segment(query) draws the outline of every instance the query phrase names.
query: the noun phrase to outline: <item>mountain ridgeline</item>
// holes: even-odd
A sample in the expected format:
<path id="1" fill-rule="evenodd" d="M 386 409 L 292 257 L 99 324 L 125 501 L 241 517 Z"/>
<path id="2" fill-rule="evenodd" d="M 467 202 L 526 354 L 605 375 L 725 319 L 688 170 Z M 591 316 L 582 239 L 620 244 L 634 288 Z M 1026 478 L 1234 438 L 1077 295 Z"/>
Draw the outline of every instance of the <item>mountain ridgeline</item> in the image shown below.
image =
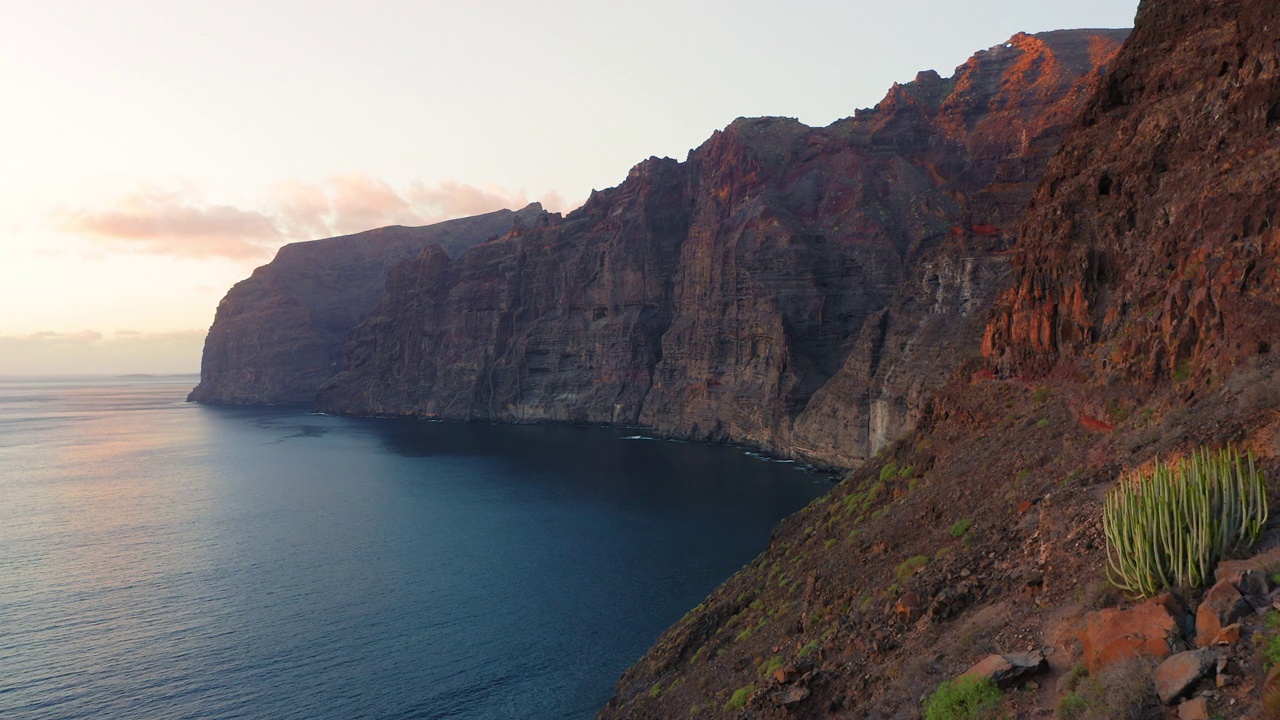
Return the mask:
<path id="1" fill-rule="evenodd" d="M 621 186 L 594 193 L 583 207 L 565 217 L 545 213 L 522 218 L 512 231 L 455 257 L 435 246 L 391 268 L 379 307 L 348 333 L 340 371 L 320 388 L 315 405 L 324 412 L 512 422 L 586 422 L 649 426 L 664 436 L 741 442 L 834 466 L 856 466 L 914 424 L 931 392 L 977 352 L 989 305 L 1007 282 L 1009 247 L 1046 165 L 1128 31 L 1077 30 L 1018 36 L 972 57 L 949 79 L 930 71 L 894 88 L 877 107 L 817 130 L 785 118 L 738 119 L 691 153 L 685 162 L 652 157 L 633 168 Z"/>

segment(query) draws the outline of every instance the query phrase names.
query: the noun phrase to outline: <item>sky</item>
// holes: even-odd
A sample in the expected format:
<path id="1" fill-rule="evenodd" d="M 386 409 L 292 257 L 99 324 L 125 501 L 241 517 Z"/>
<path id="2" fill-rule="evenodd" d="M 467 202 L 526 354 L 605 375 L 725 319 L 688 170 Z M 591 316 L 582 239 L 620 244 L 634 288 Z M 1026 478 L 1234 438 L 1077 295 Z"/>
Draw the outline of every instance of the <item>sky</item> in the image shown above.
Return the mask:
<path id="1" fill-rule="evenodd" d="M 0 374 L 197 372 L 203 339 L 222 295 L 285 244 L 392 224 L 417 225 L 540 201 L 550 210 L 571 211 L 594 190 L 617 185 L 635 163 L 653 155 L 680 158 L 739 116 L 780 115 L 820 127 L 877 103 L 894 82 L 908 82 L 926 68 L 948 76 L 974 52 L 1003 42 L 1018 31 L 1131 26 L 1138 0 L 897 0 L 698 0 L 516 1 L 240 0 L 0 0 Z"/>

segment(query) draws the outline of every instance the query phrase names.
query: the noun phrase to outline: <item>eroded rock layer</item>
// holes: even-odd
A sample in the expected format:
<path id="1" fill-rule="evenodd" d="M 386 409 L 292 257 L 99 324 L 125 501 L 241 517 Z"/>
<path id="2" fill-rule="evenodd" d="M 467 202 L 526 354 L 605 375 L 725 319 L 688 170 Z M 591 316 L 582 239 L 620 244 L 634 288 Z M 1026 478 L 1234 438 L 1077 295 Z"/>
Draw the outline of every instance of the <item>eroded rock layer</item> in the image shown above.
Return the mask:
<path id="1" fill-rule="evenodd" d="M 517 213 L 507 210 L 421 227 L 389 227 L 342 237 L 291 244 L 280 249 L 272 262 L 257 269 L 251 277 L 235 285 L 220 303 L 204 347 L 200 383 L 191 393 L 188 400 L 219 404 L 310 404 L 321 384 L 337 372 L 347 332 L 379 305 L 389 267 L 437 244 L 449 254 L 458 255 L 475 244 L 509 231 L 518 217 L 533 217 L 543 211 L 536 203 Z"/>
<path id="2" fill-rule="evenodd" d="M 317 405 L 333 412 L 509 421 L 573 421 L 642 424 L 672 436 L 744 442 L 837 465 L 854 465 L 915 422 L 929 393 L 976 351 L 985 312 L 1004 279 L 1007 249 L 1042 170 L 1127 31 L 1083 30 L 1017 36 L 972 58 L 948 80 L 931 71 L 893 89 L 878 107 L 819 130 L 782 118 L 739 119 L 691 153 L 686 162 L 653 158 L 635 167 L 621 186 L 594 194 L 584 207 L 563 219 L 545 216 L 452 260 L 431 249 L 394 270 L 381 308 L 350 336 L 343 371 L 322 389 Z"/>

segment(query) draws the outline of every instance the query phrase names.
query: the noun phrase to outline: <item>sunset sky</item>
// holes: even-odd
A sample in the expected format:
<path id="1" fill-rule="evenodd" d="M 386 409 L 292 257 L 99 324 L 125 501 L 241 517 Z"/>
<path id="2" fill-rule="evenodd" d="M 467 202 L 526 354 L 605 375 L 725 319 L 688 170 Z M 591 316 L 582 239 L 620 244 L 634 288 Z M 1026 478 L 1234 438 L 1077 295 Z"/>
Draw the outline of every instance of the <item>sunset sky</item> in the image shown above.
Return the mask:
<path id="1" fill-rule="evenodd" d="M 679 158 L 738 116 L 783 115 L 821 126 L 879 102 L 889 87 L 931 67 L 946 76 L 976 50 L 1002 42 L 1017 31 L 1131 26 L 1138 0 L 945 0 L 768 2 L 761 0 L 465 2 L 292 1 L 0 0 L 0 168 L 0 374 L 197 372 L 202 341 L 220 297 L 285 243 L 395 224 L 415 225 L 539 201 L 554 211 L 574 209 L 593 189 L 616 185 L 636 162 L 653 155 Z"/>

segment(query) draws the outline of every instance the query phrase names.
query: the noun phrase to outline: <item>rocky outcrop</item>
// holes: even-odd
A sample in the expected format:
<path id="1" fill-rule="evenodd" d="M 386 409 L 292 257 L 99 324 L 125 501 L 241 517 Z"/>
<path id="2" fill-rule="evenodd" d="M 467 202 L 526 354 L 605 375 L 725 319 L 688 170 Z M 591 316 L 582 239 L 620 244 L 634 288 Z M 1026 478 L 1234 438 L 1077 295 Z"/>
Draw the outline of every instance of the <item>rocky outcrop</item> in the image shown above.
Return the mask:
<path id="1" fill-rule="evenodd" d="M 983 318 L 1006 273 L 1006 250 L 1047 160 L 1126 31 L 1070 31 L 1017 36 L 973 58 L 947 80 L 930 71 L 892 90 L 878 107 L 819 130 L 781 118 L 739 119 L 690 154 L 686 162 L 653 158 L 635 167 L 621 186 L 594 194 L 584 207 L 563 219 L 544 217 L 452 260 L 430 250 L 394 270 L 382 308 L 350 336 L 343 371 L 321 390 L 317 406 L 332 412 L 509 421 L 564 421 L 644 424 L 670 436 L 744 442 L 837 465 L 854 465 L 914 423 L 929 394 L 975 352 Z"/>
<path id="2" fill-rule="evenodd" d="M 984 350 L 998 370 L 1007 375 L 1039 375 L 1064 362 L 1087 374 L 1151 386 L 1164 382 L 1212 382 L 1244 358 L 1267 353 L 1280 328 L 1280 302 L 1275 294 L 1280 268 L 1280 30 L 1273 2 L 1193 0 L 1186 2 L 1143 2 L 1134 34 L 1047 173 L 1034 198 L 1014 260 L 1015 286 L 1003 296 L 984 341 Z"/>
<path id="3" fill-rule="evenodd" d="M 421 227 L 388 227 L 347 236 L 287 245 L 280 249 L 272 262 L 255 270 L 251 277 L 235 285 L 220 303 L 204 347 L 200 383 L 191 393 L 188 400 L 224 404 L 310 404 L 321 384 L 340 368 L 342 346 L 350 329 L 376 307 L 382 295 L 388 269 L 397 262 L 413 257 L 425 247 L 439 245 L 442 253 L 456 256 L 478 243 L 509 231 L 518 218 L 533 218 L 543 211 L 536 203 L 516 213 L 508 210 Z"/>

